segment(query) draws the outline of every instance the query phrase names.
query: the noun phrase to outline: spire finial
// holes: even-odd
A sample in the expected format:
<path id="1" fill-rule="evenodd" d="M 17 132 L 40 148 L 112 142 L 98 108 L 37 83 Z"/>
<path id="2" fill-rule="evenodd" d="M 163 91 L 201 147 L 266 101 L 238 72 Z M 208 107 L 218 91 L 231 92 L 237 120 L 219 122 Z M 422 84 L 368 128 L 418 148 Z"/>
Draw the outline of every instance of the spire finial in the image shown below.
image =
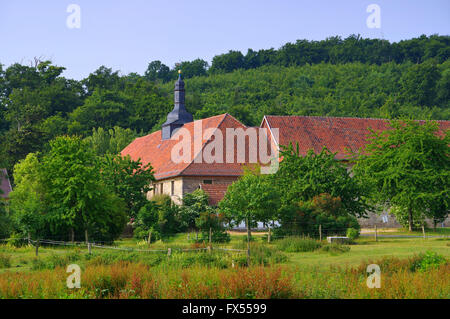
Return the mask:
<path id="1" fill-rule="evenodd" d="M 180 80 L 181 78 L 181 72 L 182 74 L 181 69 L 178 70 L 179 78 Z"/>

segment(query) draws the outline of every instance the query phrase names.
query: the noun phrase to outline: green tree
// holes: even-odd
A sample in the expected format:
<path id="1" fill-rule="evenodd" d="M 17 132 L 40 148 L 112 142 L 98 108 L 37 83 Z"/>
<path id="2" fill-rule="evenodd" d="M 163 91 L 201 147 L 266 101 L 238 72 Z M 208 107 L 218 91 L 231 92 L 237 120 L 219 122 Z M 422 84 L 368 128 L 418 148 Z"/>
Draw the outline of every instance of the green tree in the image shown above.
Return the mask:
<path id="1" fill-rule="evenodd" d="M 335 158 L 336 153 L 331 153 L 325 146 L 320 153 L 315 154 L 313 150 L 309 150 L 305 156 L 300 155 L 298 144 L 294 147 L 291 143 L 289 146 L 282 149 L 280 155 L 283 159 L 277 172 L 274 176 L 273 184 L 279 188 L 281 207 L 280 214 L 286 214 L 295 211 L 299 201 L 306 202 L 311 200 L 316 196 L 326 193 L 335 198 L 339 197 L 343 210 L 349 214 L 358 217 L 364 216 L 368 205 L 366 201 L 367 190 L 363 183 L 356 179 L 352 178 L 345 162 L 340 161 Z"/>
<path id="2" fill-rule="evenodd" d="M 224 197 L 219 203 L 219 207 L 222 213 L 230 220 L 234 223 L 238 224 L 244 221 L 246 225 L 247 231 L 248 244 L 247 255 L 248 261 L 250 257 L 250 249 L 251 227 L 258 222 L 266 222 L 272 219 L 278 205 L 279 195 L 274 187 L 272 187 L 269 181 L 269 176 L 265 175 L 260 175 L 258 167 L 255 170 L 248 168 L 240 178 L 228 187 L 227 191 Z"/>
<path id="3" fill-rule="evenodd" d="M 102 181 L 100 173 L 100 166 L 96 156 L 86 142 L 77 137 L 61 136 L 50 142 L 50 152 L 44 156 L 43 163 L 44 180 L 48 188 L 48 194 L 50 198 L 52 214 L 49 218 L 53 229 L 70 230 L 72 240 L 76 230 L 84 232 L 86 242 L 89 241 L 89 231 L 95 232 L 100 229 L 100 233 L 105 234 L 104 228 L 108 229 L 108 221 L 115 219 L 115 215 L 119 215 L 118 222 L 118 228 L 125 226 L 126 219 L 123 210 L 123 202 Z"/>
<path id="4" fill-rule="evenodd" d="M 12 219 L 16 225 L 17 229 L 26 236 L 37 238 L 42 237 L 45 233 L 45 228 L 47 208 L 46 201 L 46 192 L 45 185 L 43 181 L 42 170 L 42 165 L 38 158 L 38 154 L 34 153 L 30 153 L 22 160 L 17 163 L 14 167 L 14 172 L 15 188 L 10 194 L 10 208 L 12 215 Z"/>
<path id="5" fill-rule="evenodd" d="M 140 209 L 135 220 L 135 228 L 134 235 L 139 238 L 147 236 L 147 241 L 149 245 L 152 241 L 152 239 L 157 239 L 160 234 L 159 224 L 158 224 L 160 213 L 159 215 L 160 206 L 154 201 L 150 200 Z"/>
<path id="6" fill-rule="evenodd" d="M 370 141 L 359 155 L 354 169 L 356 178 L 372 186 L 372 195 L 375 201 L 400 207 L 399 212 L 407 217 L 410 232 L 413 228 L 415 215 L 422 218 L 425 211 L 429 210 L 434 211 L 438 202 L 441 207 L 449 208 L 450 172 L 449 131 L 444 132 L 444 137 L 439 131 L 439 125 L 435 122 L 420 123 L 416 121 L 408 120 L 404 121 L 391 121 L 392 129 L 381 132 L 371 132 Z"/>
<path id="7" fill-rule="evenodd" d="M 436 96 L 436 85 L 440 77 L 440 74 L 436 64 L 431 60 L 427 60 L 425 63 L 413 65 L 404 75 L 401 80 L 402 85 L 403 95 L 406 101 L 421 105 L 431 106 L 435 104 Z"/>
<path id="8" fill-rule="evenodd" d="M 109 186 L 110 189 L 125 202 L 127 215 L 131 218 L 136 216 L 139 211 L 147 202 L 147 194 L 151 189 L 150 184 L 155 180 L 153 174 L 152 168 L 150 164 L 144 165 L 138 160 L 136 161 L 132 160 L 130 156 L 123 157 L 119 155 L 112 155 L 108 154 L 100 159 L 101 178 L 105 185 Z"/>
<path id="9" fill-rule="evenodd" d="M 92 135 L 85 138 L 85 141 L 93 148 L 95 152 L 98 156 L 102 156 L 106 154 L 118 154 L 137 137 L 136 133 L 130 129 L 124 129 L 120 127 L 116 126 L 113 129 L 106 130 L 101 127 L 92 129 Z"/>

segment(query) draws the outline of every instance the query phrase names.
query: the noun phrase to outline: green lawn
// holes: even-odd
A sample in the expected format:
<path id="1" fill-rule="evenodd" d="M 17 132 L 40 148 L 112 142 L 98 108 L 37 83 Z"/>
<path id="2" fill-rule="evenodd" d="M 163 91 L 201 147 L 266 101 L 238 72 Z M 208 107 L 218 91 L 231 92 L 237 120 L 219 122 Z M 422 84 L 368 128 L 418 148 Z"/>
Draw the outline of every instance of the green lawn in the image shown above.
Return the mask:
<path id="1" fill-rule="evenodd" d="M 350 246 L 351 248 L 349 252 L 342 253 L 337 255 L 333 255 L 329 253 L 319 252 L 289 253 L 289 264 L 301 266 L 316 266 L 320 268 L 327 268 L 332 265 L 345 267 L 359 265 L 362 261 L 375 260 L 385 256 L 394 256 L 400 258 L 406 258 L 424 252 L 428 250 L 436 252 L 450 258 L 450 239 L 432 239 L 410 238 L 383 238 L 376 242 L 373 239 L 363 238 L 357 240 L 357 244 Z"/>

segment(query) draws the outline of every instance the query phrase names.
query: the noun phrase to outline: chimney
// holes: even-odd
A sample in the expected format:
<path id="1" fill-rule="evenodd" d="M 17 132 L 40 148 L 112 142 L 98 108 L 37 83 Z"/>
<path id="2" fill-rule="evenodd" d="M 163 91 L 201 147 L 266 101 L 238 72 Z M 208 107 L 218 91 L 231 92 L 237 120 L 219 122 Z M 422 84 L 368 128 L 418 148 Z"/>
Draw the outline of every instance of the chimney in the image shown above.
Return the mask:
<path id="1" fill-rule="evenodd" d="M 166 140 L 171 138 L 174 132 L 185 124 L 193 121 L 193 116 L 186 110 L 185 105 L 185 95 L 184 82 L 181 77 L 181 70 L 178 70 L 179 75 L 178 79 L 175 83 L 174 94 L 174 107 L 172 111 L 168 114 L 166 122 L 162 126 L 162 140 Z"/>

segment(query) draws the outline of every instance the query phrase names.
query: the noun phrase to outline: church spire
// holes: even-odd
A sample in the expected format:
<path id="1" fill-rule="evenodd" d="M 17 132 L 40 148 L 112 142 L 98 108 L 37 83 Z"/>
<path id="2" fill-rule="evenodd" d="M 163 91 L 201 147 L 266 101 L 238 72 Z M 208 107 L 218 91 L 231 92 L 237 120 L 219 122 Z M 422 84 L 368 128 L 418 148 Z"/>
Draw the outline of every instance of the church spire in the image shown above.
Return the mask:
<path id="1" fill-rule="evenodd" d="M 177 129 L 181 127 L 186 123 L 193 121 L 193 116 L 186 110 L 185 105 L 185 95 L 184 82 L 181 76 L 181 70 L 178 71 L 179 75 L 177 81 L 175 82 L 174 95 L 174 107 L 172 111 L 168 114 L 166 122 L 162 126 L 162 140 L 170 139 L 173 134 Z"/>

